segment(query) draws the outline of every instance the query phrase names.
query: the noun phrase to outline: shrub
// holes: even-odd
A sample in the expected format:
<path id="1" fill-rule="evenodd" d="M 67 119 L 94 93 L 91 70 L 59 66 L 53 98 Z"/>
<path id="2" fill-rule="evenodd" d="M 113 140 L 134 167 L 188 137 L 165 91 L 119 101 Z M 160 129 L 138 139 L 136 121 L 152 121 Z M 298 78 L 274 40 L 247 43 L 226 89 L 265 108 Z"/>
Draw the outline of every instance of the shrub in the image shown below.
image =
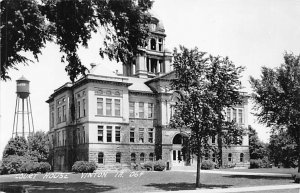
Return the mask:
<path id="1" fill-rule="evenodd" d="M 96 163 L 94 162 L 81 161 L 76 161 L 73 165 L 72 167 L 72 171 L 78 173 L 91 173 L 95 171 L 97 167 Z"/>
<path id="2" fill-rule="evenodd" d="M 262 166 L 260 167 L 265 168 L 272 168 L 272 165 L 268 158 L 269 157 L 264 157 L 262 160 Z"/>
<path id="3" fill-rule="evenodd" d="M 292 176 L 295 182 L 296 183 L 300 183 L 300 174 L 298 173 L 296 174 L 295 174 Z"/>
<path id="4" fill-rule="evenodd" d="M 39 170 L 39 163 L 37 162 L 27 162 L 23 164 L 20 168 L 20 172 L 23 173 L 29 173 L 27 174 L 33 173 L 37 173 Z"/>
<path id="5" fill-rule="evenodd" d="M 139 168 L 139 165 L 136 163 L 131 163 L 131 169 L 136 170 L 140 169 Z"/>
<path id="6" fill-rule="evenodd" d="M 201 169 L 205 170 L 209 170 L 214 169 L 215 165 L 215 163 L 213 161 L 209 160 L 205 160 L 203 161 L 202 161 L 201 165 Z"/>
<path id="7" fill-rule="evenodd" d="M 250 162 L 250 169 L 258 168 L 262 168 L 263 164 L 262 160 L 260 159 L 251 159 Z"/>
<path id="8" fill-rule="evenodd" d="M 12 174 L 21 173 L 21 169 L 20 171 L 22 165 L 27 162 L 31 162 L 32 160 L 29 158 L 31 157 L 25 156 L 11 155 L 3 159 L 2 165 L 2 169 L 1 174 Z"/>
<path id="9" fill-rule="evenodd" d="M 154 163 L 152 161 L 148 161 L 144 163 L 143 168 L 144 168 L 149 171 L 152 170 L 153 170 Z"/>
<path id="10" fill-rule="evenodd" d="M 39 162 L 39 172 L 44 173 L 52 171 L 51 170 L 51 165 L 47 162 Z"/>
<path id="11" fill-rule="evenodd" d="M 165 161 L 164 163 L 162 160 L 159 160 L 154 162 L 154 168 L 153 166 L 154 170 L 155 171 L 163 171 L 166 167 Z"/>

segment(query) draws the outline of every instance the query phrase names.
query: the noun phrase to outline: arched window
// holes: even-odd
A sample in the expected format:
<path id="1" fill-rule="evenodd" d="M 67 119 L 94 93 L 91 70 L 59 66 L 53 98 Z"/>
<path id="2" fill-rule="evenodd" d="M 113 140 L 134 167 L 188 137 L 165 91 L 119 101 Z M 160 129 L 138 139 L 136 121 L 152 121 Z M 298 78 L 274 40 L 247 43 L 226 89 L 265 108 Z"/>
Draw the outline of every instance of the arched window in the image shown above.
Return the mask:
<path id="1" fill-rule="evenodd" d="M 121 153 L 119 152 L 117 153 L 116 154 L 116 161 L 117 163 L 121 163 Z"/>
<path id="2" fill-rule="evenodd" d="M 212 161 L 215 162 L 216 162 L 216 154 L 214 152 L 212 155 Z"/>
<path id="3" fill-rule="evenodd" d="M 156 50 L 156 40 L 155 39 L 151 39 L 150 42 L 150 46 L 151 50 Z"/>
<path id="4" fill-rule="evenodd" d="M 131 163 L 135 163 L 136 161 L 136 157 L 135 153 L 131 153 Z"/>
<path id="5" fill-rule="evenodd" d="M 149 159 L 150 161 L 154 161 L 154 154 L 152 153 L 149 154 Z"/>
<path id="6" fill-rule="evenodd" d="M 98 155 L 98 162 L 99 164 L 103 164 L 104 162 L 104 156 L 103 152 L 99 152 Z"/>
<path id="7" fill-rule="evenodd" d="M 140 155 L 140 163 L 143 163 L 145 160 L 145 155 L 146 154 L 142 153 Z"/>
<path id="8" fill-rule="evenodd" d="M 242 153 L 240 153 L 240 162 L 244 162 L 244 154 Z"/>
<path id="9" fill-rule="evenodd" d="M 232 162 L 232 153 L 229 153 L 228 156 L 228 162 Z"/>

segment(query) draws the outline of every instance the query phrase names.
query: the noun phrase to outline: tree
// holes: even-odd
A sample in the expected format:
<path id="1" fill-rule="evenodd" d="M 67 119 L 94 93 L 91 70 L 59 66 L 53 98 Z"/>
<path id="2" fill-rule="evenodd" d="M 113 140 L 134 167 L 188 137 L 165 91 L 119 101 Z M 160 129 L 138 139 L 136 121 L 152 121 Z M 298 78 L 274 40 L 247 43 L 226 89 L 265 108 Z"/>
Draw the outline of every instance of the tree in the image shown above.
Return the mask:
<path id="1" fill-rule="evenodd" d="M 267 145 L 263 143 L 263 142 L 259 140 L 256 130 L 249 125 L 248 127 L 249 135 L 249 147 L 250 159 L 262 159 L 266 157 L 268 157 L 267 146 Z"/>
<path id="2" fill-rule="evenodd" d="M 5 158 L 12 155 L 23 156 L 27 155 L 28 149 L 28 144 L 27 140 L 23 137 L 19 136 L 14 137 L 16 138 L 11 138 L 8 143 L 5 147 L 2 158 Z"/>
<path id="3" fill-rule="evenodd" d="M 133 0 L 64 0 L 17 0 L 4 0 L 0 2 L 1 6 L 1 18 L 0 22 L 1 30 L 1 79 L 6 80 L 10 78 L 8 72 L 11 69 L 17 69 L 17 65 L 21 63 L 26 64 L 31 60 L 22 55 L 22 52 L 31 52 L 36 60 L 47 41 L 54 42 L 60 46 L 60 52 L 63 52 L 62 61 L 67 61 L 68 63 L 65 69 L 73 83 L 79 74 L 85 74 L 87 69 L 81 62 L 77 52 L 79 46 L 87 47 L 92 32 L 103 32 L 104 38 L 103 47 L 98 51 L 101 56 L 107 55 L 111 59 L 115 59 L 129 65 L 131 60 L 139 51 L 139 46 L 145 46 L 149 32 L 148 24 L 151 22 L 151 17 L 147 11 L 152 7 L 152 0 L 139 0 L 138 2 Z"/>
<path id="4" fill-rule="evenodd" d="M 260 123 L 265 123 L 269 126 L 275 126 L 284 127 L 287 129 L 287 133 L 294 139 L 297 145 L 298 163 L 299 165 L 300 157 L 300 85 L 300 57 L 292 54 L 285 53 L 284 58 L 284 63 L 280 67 L 273 69 L 265 67 L 262 68 L 262 73 L 261 78 L 255 79 L 254 77 L 250 77 L 250 82 L 254 92 L 252 97 L 254 101 L 255 105 L 255 110 L 257 110 L 256 116 L 257 116 Z M 298 171 L 300 174 L 300 167 L 298 167 Z"/>
<path id="5" fill-rule="evenodd" d="M 49 155 L 49 140 L 48 136 L 45 132 L 41 131 L 37 131 L 33 136 L 28 137 L 28 141 L 29 147 L 28 145 L 29 155 L 32 157 L 36 157 L 39 163 L 40 162 L 44 162 L 48 161 Z"/>
<path id="6" fill-rule="evenodd" d="M 241 97 L 238 91 L 240 85 L 239 76 L 243 68 L 237 67 L 227 58 L 209 56 L 208 58 L 204 52 L 200 52 L 195 48 L 190 50 L 180 45 L 180 51 L 174 50 L 174 62 L 173 64 L 176 78 L 172 82 L 172 88 L 178 95 L 178 100 L 175 105 L 175 111 L 170 126 L 174 128 L 187 128 L 192 130 L 188 140 L 188 147 L 192 153 L 197 154 L 197 166 L 196 187 L 200 187 L 200 179 L 201 157 L 203 153 L 211 148 L 208 142 L 211 137 L 216 135 L 225 136 L 222 141 L 227 144 L 241 142 L 242 129 L 236 126 L 234 122 L 224 120 L 223 109 L 241 102 Z"/>
<path id="7" fill-rule="evenodd" d="M 270 152 L 270 159 L 276 166 L 282 164 L 284 168 L 285 167 L 288 168 L 297 166 L 297 155 L 295 139 L 290 136 L 285 128 L 273 128 L 271 132 L 270 140 L 268 148 Z"/>

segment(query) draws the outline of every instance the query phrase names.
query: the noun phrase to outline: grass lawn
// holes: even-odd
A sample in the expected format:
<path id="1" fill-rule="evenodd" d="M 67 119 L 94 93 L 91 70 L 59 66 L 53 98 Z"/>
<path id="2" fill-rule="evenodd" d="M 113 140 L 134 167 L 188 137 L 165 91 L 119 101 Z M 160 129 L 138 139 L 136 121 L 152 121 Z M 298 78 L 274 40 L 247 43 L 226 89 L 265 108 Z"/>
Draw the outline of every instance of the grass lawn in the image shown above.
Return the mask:
<path id="1" fill-rule="evenodd" d="M 106 177 L 81 178 L 81 174 L 65 174 L 68 179 L 43 179 L 44 174 L 38 174 L 35 179 L 17 179 L 15 175 L 0 176 L 0 191 L 9 192 L 24 192 L 25 188 L 29 192 L 57 192 L 55 193 L 64 192 L 107 192 L 111 193 L 116 192 L 140 192 L 159 191 L 182 190 L 195 190 L 195 172 L 185 172 L 167 171 L 165 172 L 144 172 L 140 177 L 130 177 L 130 172 L 123 173 L 123 177 L 115 177 L 116 173 L 108 173 Z M 202 188 L 219 188 L 244 187 L 266 185 L 272 185 L 289 184 L 293 183 L 292 177 L 262 176 L 230 175 L 224 174 L 210 174 L 206 173 L 201 175 Z M 140 175 L 139 171 L 136 175 Z"/>

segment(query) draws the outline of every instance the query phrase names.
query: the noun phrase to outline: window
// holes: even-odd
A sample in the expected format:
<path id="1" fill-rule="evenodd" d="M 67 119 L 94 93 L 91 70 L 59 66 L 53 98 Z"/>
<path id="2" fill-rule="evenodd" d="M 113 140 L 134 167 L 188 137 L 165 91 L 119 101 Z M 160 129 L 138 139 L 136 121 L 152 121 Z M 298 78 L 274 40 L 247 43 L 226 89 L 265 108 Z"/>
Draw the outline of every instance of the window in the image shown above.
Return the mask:
<path id="1" fill-rule="evenodd" d="M 50 124 L 51 128 L 54 127 L 54 112 L 51 112 L 51 115 L 50 120 L 51 118 Z"/>
<path id="2" fill-rule="evenodd" d="M 140 143 L 144 143 L 144 128 L 139 128 L 139 141 Z"/>
<path id="3" fill-rule="evenodd" d="M 111 116 L 112 114 L 112 99 L 106 99 L 106 114 L 107 116 Z"/>
<path id="4" fill-rule="evenodd" d="M 134 118 L 135 116 L 135 103 L 133 102 L 129 102 L 129 117 Z"/>
<path id="5" fill-rule="evenodd" d="M 107 142 L 112 142 L 112 126 L 107 126 Z"/>
<path id="6" fill-rule="evenodd" d="M 83 126 L 82 135 L 83 140 L 82 140 L 84 144 L 85 142 L 85 128 Z"/>
<path id="7" fill-rule="evenodd" d="M 98 162 L 99 164 L 103 164 L 104 162 L 104 156 L 103 152 L 99 152 L 98 155 Z"/>
<path id="8" fill-rule="evenodd" d="M 120 103 L 120 99 L 115 99 L 115 116 L 120 116 L 120 110 L 121 112 Z"/>
<path id="9" fill-rule="evenodd" d="M 165 73 L 166 71 L 165 66 L 163 60 L 159 60 L 160 70 L 160 72 Z"/>
<path id="10" fill-rule="evenodd" d="M 57 110 L 58 113 L 57 116 L 58 114 L 57 119 L 58 117 L 57 123 L 61 123 L 62 121 L 62 112 L 61 107 L 58 107 Z"/>
<path id="11" fill-rule="evenodd" d="M 98 142 L 103 142 L 103 126 L 98 126 Z"/>
<path id="12" fill-rule="evenodd" d="M 216 154 L 214 152 L 212 155 L 212 161 L 215 162 L 216 162 Z"/>
<path id="13" fill-rule="evenodd" d="M 173 150 L 173 159 L 175 162 L 176 158 L 176 150 Z"/>
<path id="14" fill-rule="evenodd" d="M 208 160 L 209 158 L 209 153 L 205 153 L 205 160 Z"/>
<path id="15" fill-rule="evenodd" d="M 231 121 L 231 109 L 229 107 L 227 110 L 227 121 Z"/>
<path id="16" fill-rule="evenodd" d="M 242 153 L 240 153 L 240 162 L 244 162 L 244 154 Z"/>
<path id="17" fill-rule="evenodd" d="M 149 143 L 153 143 L 153 128 L 149 128 L 148 131 L 148 141 Z"/>
<path id="18" fill-rule="evenodd" d="M 239 109 L 238 111 L 239 119 L 239 123 L 242 124 L 243 122 L 243 113 L 242 109 Z"/>
<path id="19" fill-rule="evenodd" d="M 152 50 L 156 50 L 156 40 L 152 38 L 150 42 L 150 49 Z"/>
<path id="20" fill-rule="evenodd" d="M 232 162 L 232 154 L 230 152 L 228 155 L 228 162 Z"/>
<path id="21" fill-rule="evenodd" d="M 130 128 L 130 142 L 135 142 L 135 128 Z"/>
<path id="22" fill-rule="evenodd" d="M 237 109 L 233 109 L 233 121 L 236 122 L 237 122 Z"/>
<path id="23" fill-rule="evenodd" d="M 115 142 L 120 142 L 120 127 L 118 126 L 116 127 L 115 128 Z"/>
<path id="24" fill-rule="evenodd" d="M 139 118 L 144 118 L 144 103 L 143 102 L 139 102 Z"/>
<path id="25" fill-rule="evenodd" d="M 150 64 L 151 62 L 150 66 L 151 64 L 151 71 L 152 73 L 156 73 L 157 71 L 157 61 L 159 60 L 155 59 L 150 59 Z"/>
<path id="26" fill-rule="evenodd" d="M 148 103 L 148 118 L 153 118 L 153 115 L 154 107 L 153 103 Z"/>
<path id="27" fill-rule="evenodd" d="M 63 120 L 61 121 L 65 122 L 66 120 L 66 105 L 63 105 L 62 108 L 62 118 Z"/>
<path id="28" fill-rule="evenodd" d="M 117 153 L 116 154 L 116 161 L 117 163 L 121 163 L 121 153 L 119 152 Z"/>
<path id="29" fill-rule="evenodd" d="M 136 161 L 136 157 L 135 153 L 131 153 L 131 163 L 135 163 Z"/>
<path id="30" fill-rule="evenodd" d="M 103 98 L 97 98 L 97 115 L 103 115 Z"/>
<path id="31" fill-rule="evenodd" d="M 83 117 L 87 116 L 86 115 L 86 103 L 85 99 L 82 100 L 83 104 Z"/>
<path id="32" fill-rule="evenodd" d="M 142 153 L 140 155 L 140 163 L 143 163 L 145 160 L 145 155 L 146 154 Z"/>
<path id="33" fill-rule="evenodd" d="M 149 154 L 149 159 L 150 161 L 154 161 L 154 154 L 152 153 Z"/>
<path id="34" fill-rule="evenodd" d="M 163 40 L 164 39 L 160 38 L 158 40 L 158 44 L 159 48 L 158 46 L 159 51 L 162 51 L 163 49 Z"/>
<path id="35" fill-rule="evenodd" d="M 80 105 L 80 101 L 78 101 L 77 104 L 77 111 L 78 115 L 77 113 L 78 116 L 76 117 L 80 118 L 81 117 L 81 113 L 80 110 L 81 112 Z"/>
<path id="36" fill-rule="evenodd" d="M 214 145 L 216 142 L 216 137 L 214 136 L 212 136 L 212 144 Z"/>
<path id="37" fill-rule="evenodd" d="M 62 146 L 65 146 L 65 137 L 66 139 L 65 135 L 65 131 L 62 131 Z"/>

